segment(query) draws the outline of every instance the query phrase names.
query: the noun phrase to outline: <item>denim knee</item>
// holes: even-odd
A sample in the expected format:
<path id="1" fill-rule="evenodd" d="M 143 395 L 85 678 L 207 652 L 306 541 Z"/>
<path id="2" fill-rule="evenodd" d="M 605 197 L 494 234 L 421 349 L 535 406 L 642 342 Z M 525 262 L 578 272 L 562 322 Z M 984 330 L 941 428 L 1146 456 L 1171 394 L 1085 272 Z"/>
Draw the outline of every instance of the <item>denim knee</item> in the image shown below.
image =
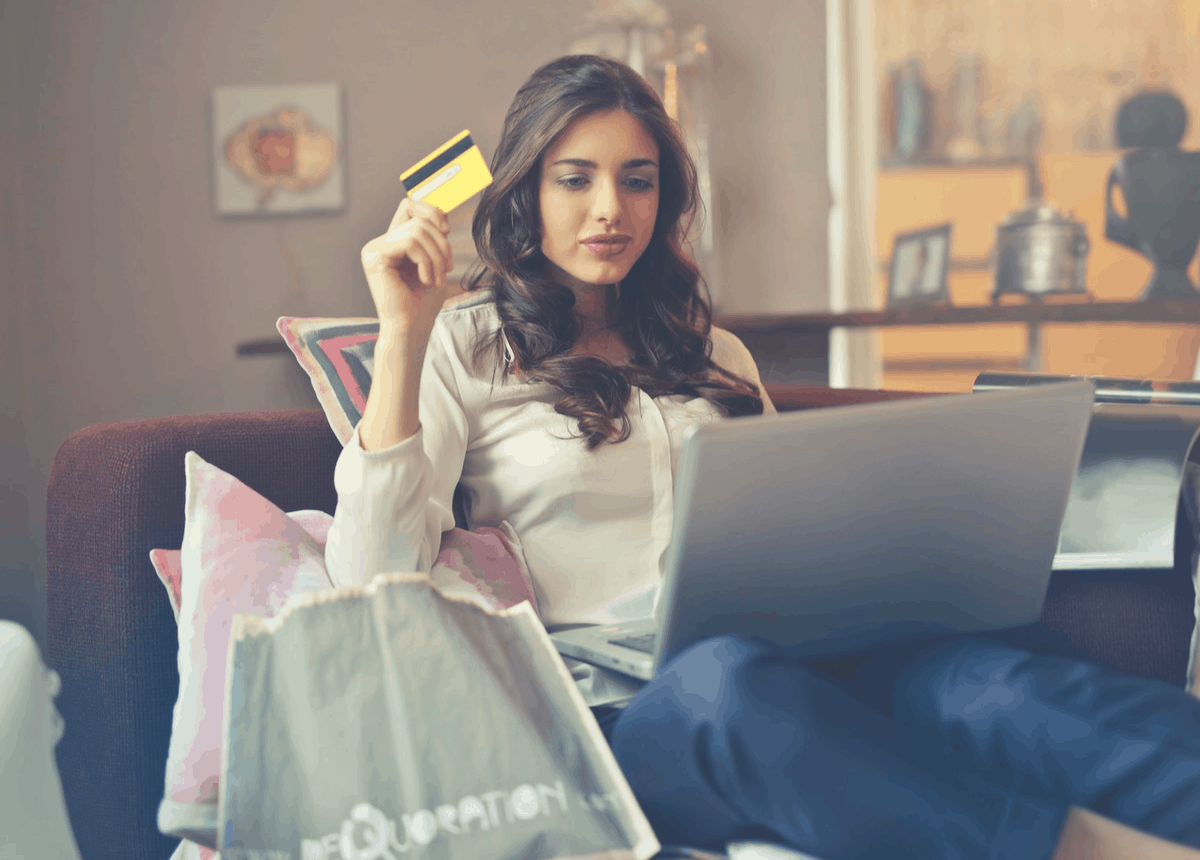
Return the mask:
<path id="1" fill-rule="evenodd" d="M 741 637 L 716 637 L 697 643 L 669 660 L 625 708 L 611 730 L 610 743 L 613 753 L 661 841 L 719 848 L 755 825 L 727 794 L 709 753 L 715 732 L 741 708 L 735 680 L 749 660 L 766 649 Z"/>
<path id="2" fill-rule="evenodd" d="M 707 639 L 688 647 L 665 663 L 654 678 L 643 687 L 623 710 L 612 729 L 610 742 L 620 761 L 623 754 L 641 771 L 646 771 L 659 759 L 687 756 L 692 747 L 685 739 L 704 727 L 711 729 L 735 719 L 744 706 L 739 678 L 754 659 L 769 652 L 768 644 L 737 636 L 721 636 Z"/>
<path id="3" fill-rule="evenodd" d="M 718 721 L 735 716 L 740 707 L 739 679 L 756 659 L 770 656 L 772 652 L 768 643 L 746 637 L 728 635 L 708 638 L 689 647 L 672 658 L 662 667 L 651 685 L 669 688 L 675 693 L 675 700 L 689 721 L 694 723 Z"/>
<path id="4" fill-rule="evenodd" d="M 969 776 L 928 771 L 938 760 L 925 761 L 899 733 L 898 726 L 769 643 L 745 637 L 719 637 L 700 642 L 670 660 L 625 709 L 612 733 L 612 750 L 661 841 L 717 847 L 755 829 L 801 850 L 828 857 L 857 856 L 888 844 L 906 842 L 910 850 L 891 857 L 985 855 L 988 841 L 1009 839 L 1008 820 L 1025 819 L 1007 810 L 1033 807 Z M 1048 856 L 1065 810 L 1052 810 L 1024 828 L 1046 851 L 1018 851 L 1014 856 Z"/>
<path id="5" fill-rule="evenodd" d="M 925 652 L 896 683 L 896 718 L 910 736 L 923 739 L 966 768 L 996 783 L 1022 779 L 1022 790 L 1060 798 L 1165 837 L 1190 844 L 1200 841 L 1200 704 L 1177 688 L 1070 659 L 1035 654 L 990 641 L 966 641 Z"/>

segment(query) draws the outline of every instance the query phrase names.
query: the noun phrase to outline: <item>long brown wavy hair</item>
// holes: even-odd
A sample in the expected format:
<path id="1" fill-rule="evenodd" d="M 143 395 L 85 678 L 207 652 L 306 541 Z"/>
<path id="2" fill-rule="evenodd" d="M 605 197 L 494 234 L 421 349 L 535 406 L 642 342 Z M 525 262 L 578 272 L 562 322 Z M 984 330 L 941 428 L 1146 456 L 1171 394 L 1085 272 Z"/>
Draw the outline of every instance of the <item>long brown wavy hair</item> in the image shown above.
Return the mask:
<path id="1" fill-rule="evenodd" d="M 711 358 L 712 308 L 701 290 L 701 274 L 684 247 L 698 203 L 697 174 L 677 127 L 648 83 L 625 64 L 597 56 L 576 55 L 559 58 L 539 68 L 518 91 L 505 119 L 502 136 L 492 161 L 493 182 L 483 193 L 474 216 L 473 235 L 483 269 L 468 279 L 467 290 L 491 289 L 504 328 L 476 344 L 475 361 L 481 364 L 491 354 L 504 366 L 502 334 L 506 335 L 526 380 L 547 383 L 561 396 L 554 407 L 558 413 L 576 418 L 589 451 L 606 442 L 624 442 L 632 430 L 626 409 L 634 384 L 653 396 L 680 394 L 707 399 L 728 416 L 762 414 L 763 403 L 754 384 L 718 366 Z M 610 322 L 631 353 L 629 367 L 617 367 L 598 357 L 569 354 L 580 334 L 573 291 L 549 278 L 547 262 L 541 250 L 540 182 L 543 155 L 573 123 L 584 117 L 619 109 L 635 117 L 659 145 L 659 207 L 650 243 L 618 288 Z"/>

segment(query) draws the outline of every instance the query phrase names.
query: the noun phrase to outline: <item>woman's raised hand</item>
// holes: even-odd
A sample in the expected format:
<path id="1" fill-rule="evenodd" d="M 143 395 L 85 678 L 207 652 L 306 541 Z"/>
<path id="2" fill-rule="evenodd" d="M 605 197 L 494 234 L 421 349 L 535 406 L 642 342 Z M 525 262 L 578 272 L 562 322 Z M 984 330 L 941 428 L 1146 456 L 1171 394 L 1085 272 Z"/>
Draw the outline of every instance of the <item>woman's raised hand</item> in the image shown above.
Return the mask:
<path id="1" fill-rule="evenodd" d="M 385 234 L 369 241 L 362 249 L 362 263 L 381 326 L 381 334 L 388 330 L 397 335 L 427 338 L 447 296 L 446 274 L 453 269 L 452 251 L 447 237 L 450 228 L 446 214 L 427 203 L 406 197 L 400 203 Z"/>
<path id="2" fill-rule="evenodd" d="M 424 356 L 436 319 L 447 296 L 446 273 L 452 269 L 452 255 L 448 239 L 449 223 L 445 213 L 427 203 L 404 198 L 399 205 L 386 233 L 368 242 L 362 249 L 362 262 L 380 322 L 379 338 L 376 342 L 374 376 L 357 434 L 365 451 L 388 447 L 413 436 L 419 428 L 419 389 Z"/>

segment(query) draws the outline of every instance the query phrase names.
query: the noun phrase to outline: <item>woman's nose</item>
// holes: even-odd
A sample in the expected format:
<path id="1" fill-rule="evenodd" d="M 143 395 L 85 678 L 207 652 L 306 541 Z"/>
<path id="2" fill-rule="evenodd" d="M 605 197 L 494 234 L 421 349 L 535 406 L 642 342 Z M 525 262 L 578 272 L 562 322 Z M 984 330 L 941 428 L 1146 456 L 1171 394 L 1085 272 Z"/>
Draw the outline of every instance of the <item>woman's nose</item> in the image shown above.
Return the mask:
<path id="1" fill-rule="evenodd" d="M 596 219 L 606 221 L 611 224 L 620 221 L 622 202 L 617 183 L 606 180 L 597 183 L 595 197 L 593 203 L 593 214 Z"/>

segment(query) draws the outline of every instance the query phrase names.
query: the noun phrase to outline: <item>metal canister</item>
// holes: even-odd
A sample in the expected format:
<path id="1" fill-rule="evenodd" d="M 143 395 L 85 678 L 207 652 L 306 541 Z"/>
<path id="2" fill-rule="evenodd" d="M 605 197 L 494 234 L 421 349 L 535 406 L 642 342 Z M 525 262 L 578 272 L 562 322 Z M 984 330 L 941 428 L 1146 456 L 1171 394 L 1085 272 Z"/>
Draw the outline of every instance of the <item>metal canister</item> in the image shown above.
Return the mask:
<path id="1" fill-rule="evenodd" d="M 994 254 L 994 282 L 993 301 L 1006 293 L 1040 296 L 1046 294 L 1087 293 L 1086 260 L 1090 247 L 1085 224 L 1039 201 L 1011 214 L 998 226 Z"/>

